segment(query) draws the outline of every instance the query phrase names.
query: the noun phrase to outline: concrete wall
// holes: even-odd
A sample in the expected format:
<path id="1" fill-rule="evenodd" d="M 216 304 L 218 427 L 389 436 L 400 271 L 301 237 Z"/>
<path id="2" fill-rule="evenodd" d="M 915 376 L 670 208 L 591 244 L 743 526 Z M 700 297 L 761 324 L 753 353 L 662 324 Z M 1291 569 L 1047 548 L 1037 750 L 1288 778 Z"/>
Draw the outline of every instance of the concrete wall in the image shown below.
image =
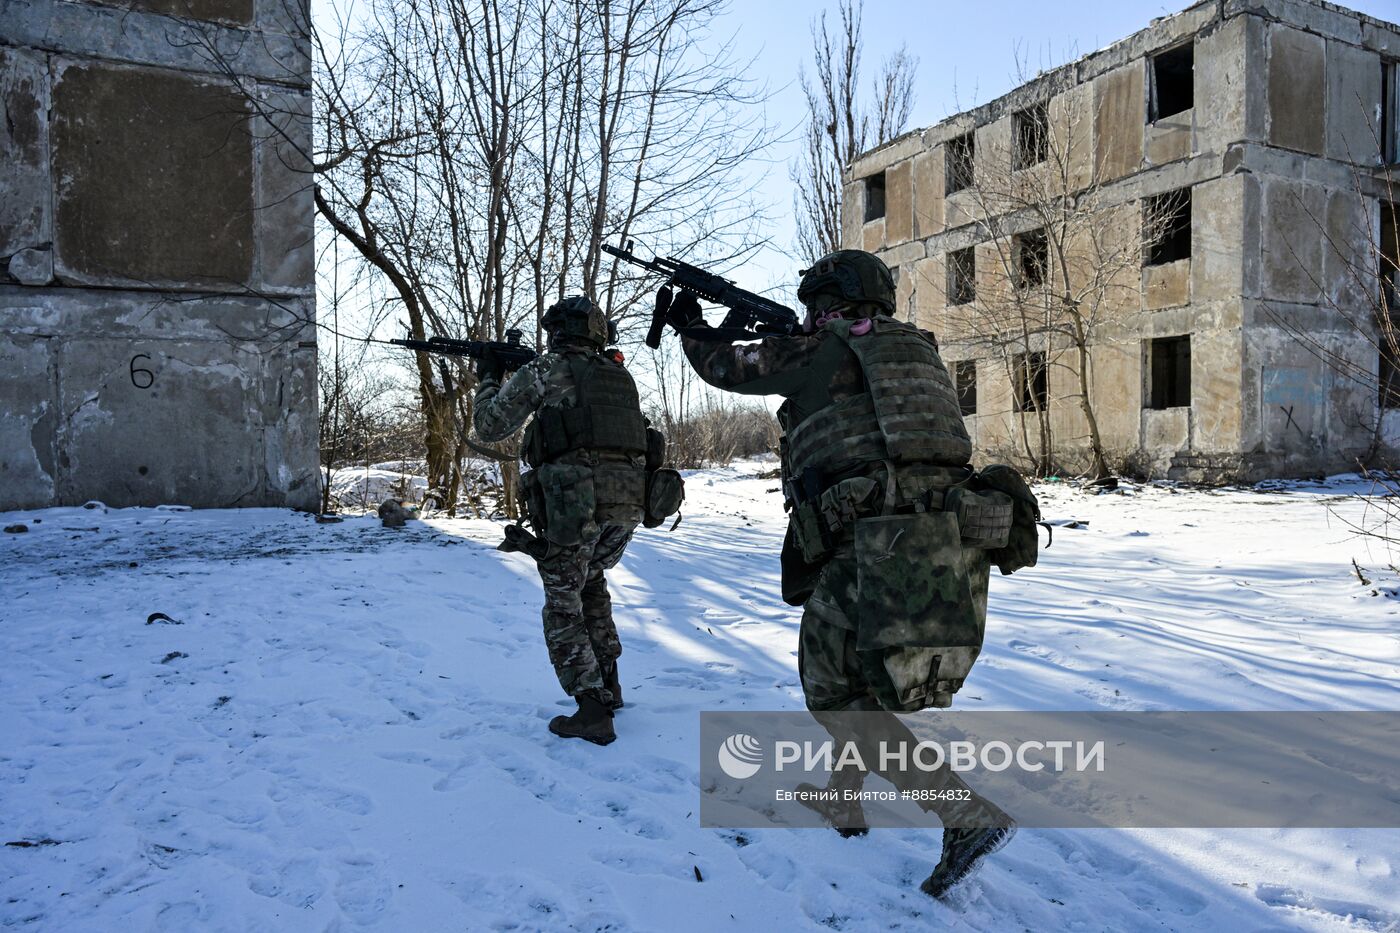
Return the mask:
<path id="1" fill-rule="evenodd" d="M 1091 192 L 1103 229 L 1123 238 L 1141 237 L 1141 209 L 1146 197 L 1184 187 L 1192 190 L 1192 257 L 1139 270 L 1141 278 L 1105 297 L 1089 365 L 1090 395 L 1106 449 L 1120 467 L 1142 474 L 1208 481 L 1299 475 L 1353 467 L 1375 439 L 1376 394 L 1318 361 L 1317 351 L 1368 361 L 1376 352 L 1355 325 L 1375 302 L 1363 268 L 1376 240 L 1379 157 L 1376 141 L 1382 58 L 1400 59 L 1400 28 L 1315 0 L 1231 0 L 1201 3 L 976 109 L 865 154 L 848 167 L 843 233 L 846 244 L 870 249 L 899 271 L 900 313 L 937 334 L 947 360 L 978 359 L 978 413 L 967 422 L 983 457 L 1016 456 L 1027 416 L 1014 412 L 1006 367 L 970 338 L 991 319 L 1008 286 L 1002 237 L 1027 226 L 1025 218 L 1001 209 L 989 192 L 1006 185 L 1013 112 L 1046 101 L 1076 191 Z M 1087 463 L 1087 428 L 1078 397 L 1078 363 L 1071 347 L 1042 339 L 1040 348 L 1050 355 L 1051 422 L 1061 460 L 1071 470 Z M 1187 334 L 1192 337 L 1192 395 L 1190 408 L 1150 410 L 1147 356 L 1150 339 Z M 1187 42 L 1194 46 L 1193 107 L 1150 124 L 1147 119 L 1150 55 Z M 945 195 L 946 143 L 966 132 L 976 134 L 978 189 Z M 979 301 L 950 309 L 946 300 L 947 255 L 972 245 L 977 252 Z M 864 224 L 863 179 L 877 171 L 887 175 L 887 217 Z"/>
<path id="2" fill-rule="evenodd" d="M 0 6 L 0 99 L 9 118 L 0 129 L 0 395 L 0 510 L 102 500 L 111 505 L 280 506 L 315 508 L 318 497 L 312 208 L 309 172 L 310 74 L 304 15 L 296 0 L 129 0 L 107 3 L 60 0 L 10 0 Z"/>

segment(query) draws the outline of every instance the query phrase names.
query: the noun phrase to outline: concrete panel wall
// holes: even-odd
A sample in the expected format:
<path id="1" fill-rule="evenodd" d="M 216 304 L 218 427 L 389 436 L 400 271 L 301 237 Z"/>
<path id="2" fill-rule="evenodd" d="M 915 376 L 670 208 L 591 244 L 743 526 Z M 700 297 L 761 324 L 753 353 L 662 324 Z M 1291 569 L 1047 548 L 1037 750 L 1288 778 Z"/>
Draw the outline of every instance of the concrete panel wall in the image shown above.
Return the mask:
<path id="1" fill-rule="evenodd" d="M 310 141 L 309 45 L 298 6 L 272 0 L 134 0 L 104 5 L 30 0 L 0 6 L 0 95 L 7 118 L 0 127 L 0 327 L 0 510 L 97 500 L 116 506 L 177 502 L 198 506 L 316 506 L 318 499 L 312 205 L 306 158 Z M 228 50 L 222 63 L 207 57 L 206 40 Z M 241 77 L 250 98 L 223 74 L 225 64 Z"/>
<path id="2" fill-rule="evenodd" d="M 1268 111 L 1269 141 L 1272 145 L 1314 154 L 1322 154 L 1324 143 L 1324 106 L 1326 98 L 1325 67 L 1325 42 L 1321 37 L 1281 25 L 1272 25 L 1268 32 Z"/>
<path id="3" fill-rule="evenodd" d="M 1143 162 L 1143 128 L 1145 124 L 1144 68 L 1141 62 L 1133 62 L 1094 80 L 1095 117 L 1094 130 L 1096 163 L 1099 167 L 1099 179 L 1109 181 L 1137 171 Z"/>

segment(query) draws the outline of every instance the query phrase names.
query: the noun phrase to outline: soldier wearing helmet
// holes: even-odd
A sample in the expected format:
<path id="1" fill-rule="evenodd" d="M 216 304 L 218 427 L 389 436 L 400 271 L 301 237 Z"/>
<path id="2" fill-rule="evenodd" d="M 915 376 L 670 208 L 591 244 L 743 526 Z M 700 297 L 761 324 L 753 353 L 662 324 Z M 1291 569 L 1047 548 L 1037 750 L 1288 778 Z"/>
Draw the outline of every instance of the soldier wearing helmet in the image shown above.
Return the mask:
<path id="1" fill-rule="evenodd" d="M 823 257 L 802 273 L 798 296 L 807 311 L 805 333 L 740 345 L 704 340 L 704 321 L 694 295 L 658 293 L 658 305 L 681 334 L 685 353 L 698 374 L 712 386 L 742 394 L 781 395 L 782 468 L 789 523 L 782 554 L 784 600 L 803 607 L 797 664 L 807 706 L 839 742 L 857 742 L 865 761 L 878 762 L 877 742 L 918 741 L 891 712 L 949 706 L 981 649 L 989 574 L 986 551 L 962 545 L 956 513 L 945 512 L 945 501 L 971 479 L 971 446 L 953 386 L 932 334 L 896 319 L 894 276 L 878 257 L 860 250 L 841 250 Z M 919 804 L 938 813 L 945 827 L 943 858 L 922 889 L 939 897 L 1015 831 L 1009 817 L 948 771 L 884 774 L 904 790 L 945 792 Z M 832 774 L 829 795 L 812 795 L 810 806 L 845 837 L 868 830 L 857 794 L 864 773 L 848 768 Z M 840 711 L 868 712 L 859 735 Z M 949 796 L 966 799 L 955 812 L 946 801 Z"/>
<path id="2" fill-rule="evenodd" d="M 506 439 L 530 419 L 521 447 L 529 471 L 522 475 L 522 500 L 536 537 L 517 525 L 508 529 L 504 550 L 524 550 L 535 558 L 544 586 L 543 630 L 550 658 L 563 689 L 579 703 L 576 714 L 555 717 L 548 726 L 554 734 L 605 745 L 615 740 L 613 713 L 623 705 L 617 662 L 621 651 L 604 572 L 617 564 L 642 517 L 649 429 L 640 409 L 637 389 L 616 351 L 604 352 L 615 333 L 602 310 L 587 297 L 573 296 L 553 304 L 541 318 L 550 349 L 504 380 L 499 363 L 489 355 L 480 362 L 473 420 L 477 434 L 486 442 Z"/>

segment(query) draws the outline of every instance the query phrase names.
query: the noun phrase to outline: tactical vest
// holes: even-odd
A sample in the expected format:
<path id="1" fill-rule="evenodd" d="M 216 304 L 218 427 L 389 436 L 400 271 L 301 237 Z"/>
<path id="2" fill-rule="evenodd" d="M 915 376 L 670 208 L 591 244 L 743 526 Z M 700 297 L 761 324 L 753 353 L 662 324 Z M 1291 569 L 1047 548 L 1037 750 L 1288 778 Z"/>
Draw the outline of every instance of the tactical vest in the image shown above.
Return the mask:
<path id="1" fill-rule="evenodd" d="M 856 354 L 868 391 L 827 405 L 786 430 L 786 465 L 791 476 L 800 477 L 809 469 L 830 481 L 872 464 L 917 465 L 959 467 L 969 463 L 973 447 L 964 425 L 952 381 L 933 344 L 915 327 L 890 318 L 876 317 L 868 333 L 856 336 L 849 333 L 855 322 L 844 319 L 826 324 L 825 330 Z M 835 354 L 820 354 L 810 378 L 822 386 L 829 383 L 843 360 Z"/>
<path id="2" fill-rule="evenodd" d="M 635 383 L 622 365 L 595 353 L 571 353 L 564 356 L 576 394 L 576 404 L 570 408 L 546 407 L 538 410 L 523 438 L 527 464 L 533 468 L 522 476 L 525 507 L 530 520 L 547 542 L 561 546 L 577 546 L 595 538 L 604 524 L 635 526 L 643 520 L 646 500 L 646 461 L 648 438 Z"/>
<path id="3" fill-rule="evenodd" d="M 624 367 L 598 354 L 570 354 L 565 357 L 577 394 L 576 405 L 571 408 L 546 407 L 538 411 L 525 436 L 526 462 L 533 467 L 559 460 L 570 454 L 582 451 L 629 456 L 645 456 L 647 449 L 646 423 L 640 409 L 639 395 L 633 379 Z"/>

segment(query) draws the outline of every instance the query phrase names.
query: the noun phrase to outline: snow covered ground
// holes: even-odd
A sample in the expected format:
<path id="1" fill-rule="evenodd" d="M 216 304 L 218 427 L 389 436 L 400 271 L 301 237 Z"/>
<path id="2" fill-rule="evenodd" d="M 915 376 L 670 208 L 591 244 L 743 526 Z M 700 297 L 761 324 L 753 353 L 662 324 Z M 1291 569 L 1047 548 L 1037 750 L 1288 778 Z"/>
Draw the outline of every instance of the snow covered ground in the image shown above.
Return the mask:
<path id="1" fill-rule="evenodd" d="M 394 532 L 367 517 L 327 526 L 291 512 L 62 509 L 0 515 L 31 530 L 0 538 L 0 925 L 39 930 L 893 930 L 1400 930 L 1400 831 L 1024 831 L 946 906 L 916 891 L 937 858 L 938 834 L 904 829 L 846 841 L 824 830 L 717 831 L 698 827 L 698 710 L 802 708 L 795 667 L 797 613 L 776 597 L 781 507 L 755 463 L 692 475 L 685 520 L 676 533 L 642 532 L 613 578 L 628 706 L 616 719 L 620 740 L 606 749 L 549 736 L 546 720 L 566 709 L 539 636 L 539 583 L 527 559 L 494 551 L 500 527 L 477 520 L 425 520 Z M 957 704 L 967 709 L 1397 709 L 1400 632 L 1388 555 L 1368 552 L 1338 519 L 1362 508 L 1340 496 L 1359 484 L 1342 479 L 1268 492 L 1139 488 L 1100 497 L 1053 485 L 1039 489 L 1048 518 L 1088 520 L 1088 527 L 1060 529 L 1038 568 L 993 581 L 987 650 Z M 1350 565 L 1354 557 L 1376 585 L 1362 586 Z"/>

